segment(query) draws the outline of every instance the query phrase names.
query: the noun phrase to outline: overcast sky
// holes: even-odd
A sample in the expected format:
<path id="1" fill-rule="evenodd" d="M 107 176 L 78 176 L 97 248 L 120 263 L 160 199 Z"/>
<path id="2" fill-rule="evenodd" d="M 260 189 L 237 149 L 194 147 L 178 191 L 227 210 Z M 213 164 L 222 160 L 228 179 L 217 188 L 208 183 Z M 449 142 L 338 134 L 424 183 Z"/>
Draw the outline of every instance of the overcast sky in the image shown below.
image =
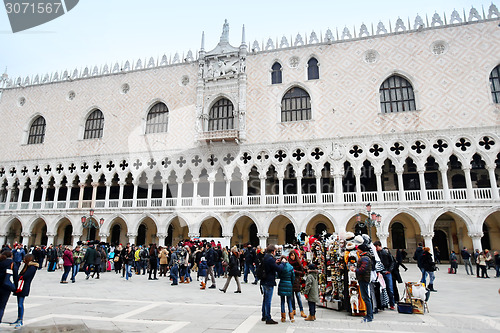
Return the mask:
<path id="1" fill-rule="evenodd" d="M 26 31 L 12 34 L 6 11 L 0 7 L 0 72 L 7 67 L 10 78 L 31 76 L 74 69 L 125 61 L 173 55 L 177 52 L 181 55 L 192 49 L 193 53 L 200 49 L 201 35 L 205 30 L 207 51 L 215 47 L 221 34 L 224 19 L 228 20 L 230 27 L 230 43 L 237 47 L 241 41 L 241 26 L 245 24 L 247 44 L 251 45 L 255 39 L 261 42 L 271 37 L 275 40 L 285 35 L 288 39 L 298 33 L 309 36 L 312 31 L 324 34 L 329 27 L 335 34 L 335 27 L 341 31 L 346 25 L 353 33 L 353 26 L 358 32 L 360 24 L 365 23 L 368 27 L 381 21 L 388 27 L 389 19 L 393 24 L 399 16 L 407 23 L 409 16 L 412 26 L 417 13 L 425 20 L 426 13 L 431 18 L 436 11 L 443 17 L 444 12 L 448 20 L 454 8 L 463 14 L 464 8 L 468 16 L 471 6 L 487 13 L 491 0 L 421 0 L 417 1 L 397 0 L 365 0 L 361 1 L 313 0 L 302 1 L 290 0 L 217 1 L 123 0 L 81 0 L 75 8 L 57 19 Z"/>

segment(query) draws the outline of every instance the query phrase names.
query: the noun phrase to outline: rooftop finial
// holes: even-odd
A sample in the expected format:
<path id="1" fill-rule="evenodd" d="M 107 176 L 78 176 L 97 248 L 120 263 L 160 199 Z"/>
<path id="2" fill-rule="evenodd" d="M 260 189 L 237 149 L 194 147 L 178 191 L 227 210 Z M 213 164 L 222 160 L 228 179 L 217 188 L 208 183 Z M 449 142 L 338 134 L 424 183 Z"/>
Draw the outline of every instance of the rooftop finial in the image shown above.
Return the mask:
<path id="1" fill-rule="evenodd" d="M 243 24 L 242 31 L 242 45 L 245 45 L 246 44 L 245 35 L 245 27 Z"/>
<path id="2" fill-rule="evenodd" d="M 200 51 L 204 51 L 205 45 L 205 37 L 204 32 L 203 30 L 202 35 L 201 47 Z"/>
<path id="3" fill-rule="evenodd" d="M 229 42 L 229 25 L 227 21 L 227 19 L 225 19 L 225 24 L 224 22 L 222 34 L 220 38 L 220 42 Z"/>

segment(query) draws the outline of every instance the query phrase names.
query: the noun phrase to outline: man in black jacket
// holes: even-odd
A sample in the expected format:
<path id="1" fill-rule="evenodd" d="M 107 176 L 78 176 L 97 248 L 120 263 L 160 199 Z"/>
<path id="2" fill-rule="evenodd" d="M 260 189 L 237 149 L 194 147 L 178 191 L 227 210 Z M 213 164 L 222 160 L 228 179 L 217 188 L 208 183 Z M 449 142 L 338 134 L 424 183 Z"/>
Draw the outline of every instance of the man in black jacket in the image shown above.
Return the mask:
<path id="1" fill-rule="evenodd" d="M 471 260 L 471 256 L 466 247 L 464 247 L 461 252 L 461 256 L 464 262 L 465 270 L 466 268 L 467 275 L 469 275 L 469 269 L 467 268 L 470 268 L 470 275 L 473 275 L 472 265 Z"/>
<path id="2" fill-rule="evenodd" d="M 94 268 L 96 261 L 97 255 L 98 255 L 96 250 L 95 249 L 93 244 L 92 244 L 87 248 L 83 261 L 85 262 L 85 266 L 86 278 L 88 281 L 91 270 Z"/>
<path id="3" fill-rule="evenodd" d="M 205 289 L 209 274 L 212 281 L 212 283 L 209 289 L 215 289 L 216 285 L 214 273 L 214 268 L 217 258 L 217 254 L 213 248 L 212 248 L 210 243 L 207 243 L 207 250 L 205 256 L 207 263 L 208 268 L 207 269 L 207 273 L 205 277 L 205 282 L 202 283 L 202 288 L 199 289 Z"/>
<path id="4" fill-rule="evenodd" d="M 265 255 L 262 263 L 264 271 L 264 276 L 261 281 L 261 286 L 263 294 L 262 315 L 262 321 L 266 321 L 266 324 L 276 324 L 278 323 L 271 318 L 271 308 L 272 298 L 274 286 L 276 286 L 275 277 L 277 272 L 281 272 L 282 268 L 277 264 L 274 256 L 276 252 L 276 249 L 274 245 L 269 245 L 266 250 L 266 255 Z"/>
<path id="5" fill-rule="evenodd" d="M 248 244 L 247 248 L 244 253 L 243 255 L 244 259 L 244 282 L 248 284 L 248 275 L 251 271 L 254 276 L 254 280 L 253 284 L 257 284 L 257 279 L 255 275 L 255 268 L 254 264 L 256 260 L 256 254 L 254 249 L 253 249 L 251 244 Z"/>
<path id="6" fill-rule="evenodd" d="M 376 248 L 379 257 L 381 261 L 384 266 L 384 271 L 381 272 L 385 282 L 389 298 L 390 309 L 395 311 L 395 304 L 393 284 L 392 277 L 392 272 L 394 268 L 395 261 L 391 253 L 387 250 L 382 248 L 380 241 L 375 241 L 373 244 Z"/>

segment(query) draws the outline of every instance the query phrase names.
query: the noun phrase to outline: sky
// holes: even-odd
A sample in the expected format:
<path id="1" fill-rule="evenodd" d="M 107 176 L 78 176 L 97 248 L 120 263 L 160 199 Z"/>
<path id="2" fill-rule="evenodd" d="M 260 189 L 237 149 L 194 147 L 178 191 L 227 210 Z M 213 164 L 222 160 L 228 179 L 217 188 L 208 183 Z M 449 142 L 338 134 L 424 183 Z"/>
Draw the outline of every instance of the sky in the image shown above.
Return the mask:
<path id="1" fill-rule="evenodd" d="M 319 35 L 329 28 L 335 33 L 336 27 L 341 31 L 346 25 L 353 33 L 353 26 L 358 31 L 361 24 L 365 23 L 368 27 L 381 21 L 388 27 L 389 20 L 393 23 L 401 16 L 406 26 L 409 17 L 412 25 L 417 14 L 425 18 L 426 13 L 430 17 L 436 12 L 449 18 L 454 8 L 463 13 L 464 8 L 468 16 L 471 6 L 487 13 L 492 0 L 421 0 L 417 1 L 399 0 L 365 0 L 361 1 L 314 0 L 302 1 L 290 0 L 216 1 L 124 0 L 80 0 L 77 6 L 59 18 L 23 32 L 12 33 L 6 11 L 0 7 L 0 74 L 6 69 L 10 78 L 40 75 L 90 67 L 123 63 L 127 60 L 161 58 L 163 54 L 173 57 L 177 51 L 180 56 L 190 50 L 194 53 L 200 49 L 202 32 L 205 32 L 205 48 L 208 52 L 218 44 L 225 18 L 230 26 L 229 40 L 234 47 L 241 43 L 241 27 L 245 25 L 247 43 L 250 47 L 255 39 L 261 43 L 270 37 L 275 41 L 284 35 L 289 39 L 300 33 L 304 37 L 314 31 Z M 500 8 L 500 1 L 494 0 L 495 5 Z"/>

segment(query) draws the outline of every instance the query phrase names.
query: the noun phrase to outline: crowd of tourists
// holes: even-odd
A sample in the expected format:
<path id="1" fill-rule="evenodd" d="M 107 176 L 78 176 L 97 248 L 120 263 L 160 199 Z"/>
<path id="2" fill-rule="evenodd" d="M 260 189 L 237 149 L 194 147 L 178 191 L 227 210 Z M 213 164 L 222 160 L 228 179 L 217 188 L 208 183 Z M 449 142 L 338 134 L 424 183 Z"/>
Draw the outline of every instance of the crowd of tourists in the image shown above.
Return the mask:
<path id="1" fill-rule="evenodd" d="M 7 282 L 0 286 L 0 323 L 10 295 L 15 294 L 18 304 L 18 318 L 12 325 L 19 327 L 23 325 L 24 299 L 29 295 L 31 282 L 36 272 L 44 267 L 50 272 L 61 271 L 60 284 L 75 283 L 78 273 L 82 272 L 86 278 L 99 279 L 102 272 L 113 272 L 124 280 L 132 280 L 133 276 L 147 275 L 149 280 L 169 279 L 172 286 L 197 282 L 201 290 L 217 288 L 216 279 L 222 277 L 226 278 L 224 286 L 218 290 L 225 294 L 233 278 L 236 284 L 235 293 L 241 293 L 241 275 L 245 284 L 253 277 L 253 284 L 259 284 L 263 296 L 262 309 L 262 320 L 269 324 L 278 324 L 271 317 L 271 304 L 274 288 L 277 284 L 281 303 L 281 321 L 286 323 L 287 317 L 294 323 L 297 312 L 307 321 L 315 321 L 316 305 L 319 301 L 318 270 L 314 263 L 306 260 L 304 249 L 299 245 L 287 250 L 287 256 L 282 255 L 282 249 L 270 244 L 265 250 L 248 244 L 241 248 L 235 246 L 231 248 L 222 246 L 214 241 L 200 240 L 184 240 L 176 246 L 138 245 L 131 244 L 111 246 L 104 243 L 91 242 L 85 243 L 79 242 L 75 248 L 61 245 L 35 246 L 29 249 L 21 244 L 4 245 L 0 257 L 0 281 L 12 281 L 10 289 Z M 396 250 L 395 258 L 379 241 L 356 244 L 355 249 L 359 258 L 357 264 L 348 267 L 355 273 L 359 283 L 361 297 L 366 304 L 367 310 L 363 322 L 373 321 L 373 316 L 381 307 L 381 295 L 376 293 L 371 285 L 373 272 L 381 273 L 386 287 L 388 308 L 394 310 L 399 298 L 397 283 L 402 283 L 398 268 L 408 269 L 403 263 L 408 253 L 401 249 Z M 467 275 L 473 275 L 472 262 L 476 264 L 476 277 L 488 278 L 487 267 L 495 266 L 496 277 L 500 277 L 500 257 L 497 250 L 493 255 L 487 250 L 471 253 L 464 247 L 461 253 Z M 422 273 L 421 280 L 429 291 L 436 291 L 434 286 L 436 263 L 429 248 L 420 243 L 413 257 Z M 453 250 L 450 255 L 450 273 L 456 273 L 458 257 Z M 309 314 L 305 314 L 301 295 L 306 296 Z"/>

